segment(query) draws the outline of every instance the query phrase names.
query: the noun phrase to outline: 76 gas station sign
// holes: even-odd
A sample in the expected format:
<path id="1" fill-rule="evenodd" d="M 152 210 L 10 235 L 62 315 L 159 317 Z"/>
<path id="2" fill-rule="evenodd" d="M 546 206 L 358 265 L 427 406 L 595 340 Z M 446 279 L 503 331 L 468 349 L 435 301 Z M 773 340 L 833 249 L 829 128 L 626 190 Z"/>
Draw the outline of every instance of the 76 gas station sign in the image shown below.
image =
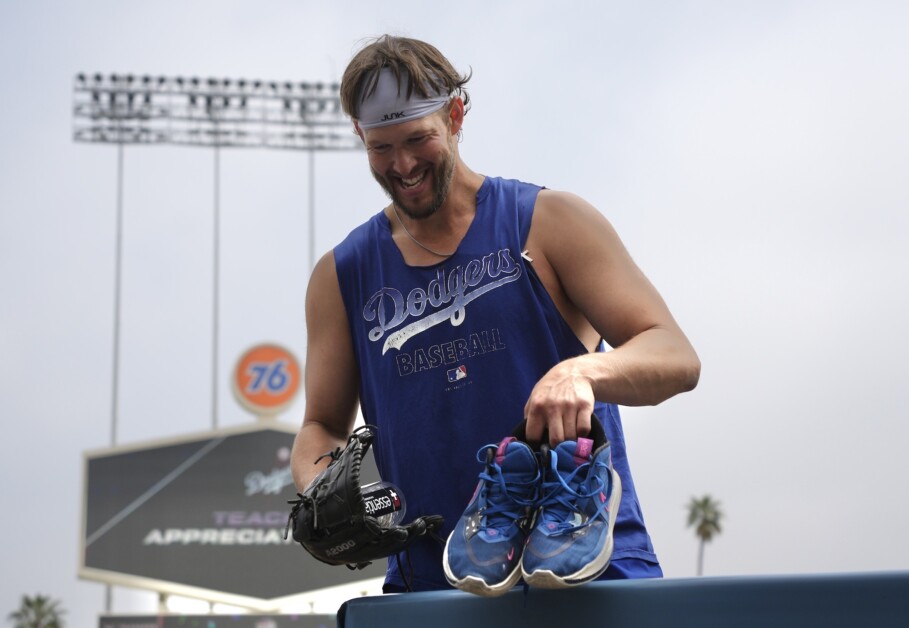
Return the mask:
<path id="1" fill-rule="evenodd" d="M 301 368 L 295 356 L 288 350 L 276 344 L 262 344 L 253 347 L 244 353 L 236 364 L 232 378 L 232 388 L 237 399 L 243 407 L 260 418 L 271 418 L 280 413 L 290 405 L 299 390 L 301 382 Z"/>

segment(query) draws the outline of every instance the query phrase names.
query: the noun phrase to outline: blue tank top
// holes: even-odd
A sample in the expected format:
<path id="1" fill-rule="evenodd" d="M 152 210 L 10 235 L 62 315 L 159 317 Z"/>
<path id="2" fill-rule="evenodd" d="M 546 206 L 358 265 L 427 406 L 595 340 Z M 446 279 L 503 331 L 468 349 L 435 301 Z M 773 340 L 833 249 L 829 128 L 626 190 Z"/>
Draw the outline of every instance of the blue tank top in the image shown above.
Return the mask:
<path id="1" fill-rule="evenodd" d="M 502 440 L 522 421 L 524 405 L 535 383 L 557 362 L 588 352 L 558 311 L 529 262 L 522 256 L 539 187 L 520 182 L 487 177 L 478 192 L 476 215 L 455 254 L 435 266 L 409 267 L 392 239 L 389 221 L 381 212 L 355 230 L 333 251 L 360 376 L 359 390 L 362 413 L 367 423 L 377 426 L 374 454 L 382 478 L 397 485 L 406 497 L 406 521 L 420 515 L 443 514 L 442 537 L 447 538 L 473 494 L 481 467 L 475 456 L 481 446 Z M 635 558 L 656 562 L 631 477 L 617 406 L 598 402 L 596 411 L 612 444 L 612 461 L 622 480 L 623 494 L 615 529 L 614 559 Z M 447 588 L 441 564 L 442 546 L 429 540 L 420 540 L 410 548 L 414 590 Z M 387 582 L 403 585 L 396 562 L 390 559 Z"/>

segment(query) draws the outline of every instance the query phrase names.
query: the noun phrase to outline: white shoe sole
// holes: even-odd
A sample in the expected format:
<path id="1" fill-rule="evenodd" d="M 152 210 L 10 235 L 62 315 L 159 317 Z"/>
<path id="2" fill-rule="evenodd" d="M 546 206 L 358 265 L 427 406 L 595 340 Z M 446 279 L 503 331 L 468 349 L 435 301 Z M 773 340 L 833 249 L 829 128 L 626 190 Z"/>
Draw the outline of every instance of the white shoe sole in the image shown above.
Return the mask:
<path id="1" fill-rule="evenodd" d="M 449 546 L 453 531 L 447 539 L 443 555 L 443 568 L 446 579 L 452 586 L 466 592 L 485 597 L 497 597 L 503 595 L 516 585 L 522 574 L 520 561 L 504 581 L 491 585 L 475 576 L 456 577 L 452 572 L 448 560 Z"/>

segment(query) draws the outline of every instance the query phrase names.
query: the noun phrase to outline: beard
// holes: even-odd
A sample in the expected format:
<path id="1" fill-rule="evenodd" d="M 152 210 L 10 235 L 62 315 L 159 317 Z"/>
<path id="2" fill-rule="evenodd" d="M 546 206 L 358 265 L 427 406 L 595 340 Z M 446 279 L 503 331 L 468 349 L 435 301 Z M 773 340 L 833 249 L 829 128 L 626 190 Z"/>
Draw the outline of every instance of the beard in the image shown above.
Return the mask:
<path id="1" fill-rule="evenodd" d="M 446 199 L 453 179 L 456 162 L 453 149 L 431 169 L 432 179 L 432 199 L 428 207 L 422 207 L 409 206 L 401 200 L 393 183 L 370 167 L 372 175 L 395 206 L 401 210 L 408 217 L 415 220 L 423 220 L 429 218 L 439 209 Z"/>

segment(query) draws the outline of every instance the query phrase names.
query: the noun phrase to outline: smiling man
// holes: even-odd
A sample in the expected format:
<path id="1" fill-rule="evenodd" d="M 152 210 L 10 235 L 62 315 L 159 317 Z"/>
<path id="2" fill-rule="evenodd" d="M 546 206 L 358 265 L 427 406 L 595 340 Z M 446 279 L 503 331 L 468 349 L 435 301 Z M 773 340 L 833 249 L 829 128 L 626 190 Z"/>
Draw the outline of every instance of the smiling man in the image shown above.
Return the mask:
<path id="1" fill-rule="evenodd" d="M 452 585 L 484 595 L 501 595 L 521 578 L 540 586 L 569 586 L 596 578 L 660 577 L 661 573 L 634 488 L 617 406 L 655 404 L 697 385 L 700 367 L 696 354 L 660 296 L 632 260 L 604 215 L 576 195 L 473 172 L 461 159 L 457 145 L 470 101 L 464 76 L 433 46 L 414 39 L 384 36 L 366 45 L 349 63 L 341 84 L 341 100 L 366 148 L 371 173 L 392 201 L 319 261 L 310 280 L 306 306 L 308 334 L 305 416 L 293 452 L 294 481 L 303 490 L 328 463 L 313 464 L 322 454 L 344 444 L 353 427 L 358 404 L 367 423 L 376 426 L 375 458 L 383 479 L 399 486 L 407 500 L 408 517 L 443 514 L 447 550 L 425 539 L 411 545 L 409 573 L 400 573 L 398 561 L 389 561 L 385 591 L 440 589 Z M 594 539 L 595 550 L 575 542 L 580 538 Z M 548 548 L 558 546 L 558 565 Z M 461 561 L 481 554 L 490 560 Z"/>

